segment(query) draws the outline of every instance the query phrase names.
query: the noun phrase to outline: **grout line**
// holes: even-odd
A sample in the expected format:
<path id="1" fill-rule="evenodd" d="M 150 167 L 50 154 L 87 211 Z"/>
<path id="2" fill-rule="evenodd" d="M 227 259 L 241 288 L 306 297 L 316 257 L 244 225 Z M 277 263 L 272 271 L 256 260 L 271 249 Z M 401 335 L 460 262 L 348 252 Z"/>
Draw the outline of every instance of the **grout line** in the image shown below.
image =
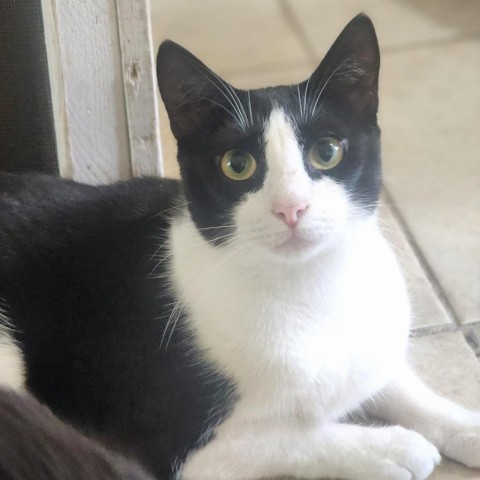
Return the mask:
<path id="1" fill-rule="evenodd" d="M 414 328 L 410 331 L 410 338 L 414 338 L 421 337 L 442 333 L 446 333 L 458 331 L 461 329 L 457 325 L 453 324 L 440 324 L 438 325 L 434 325 L 422 326 Z"/>
<path id="2" fill-rule="evenodd" d="M 476 332 L 473 329 L 474 327 L 479 325 L 478 322 L 475 324 L 469 324 L 462 326 L 463 335 L 467 343 L 473 351 L 476 356 L 480 359 L 480 339 Z"/>
<path id="3" fill-rule="evenodd" d="M 423 48 L 441 47 L 447 44 L 460 43 L 467 40 L 476 39 L 480 36 L 480 31 L 476 30 L 470 31 L 462 32 L 452 36 L 434 39 L 430 39 L 395 45 L 388 46 L 381 48 L 381 54 L 389 54 L 402 53 L 408 51 L 417 50 Z"/>
<path id="4" fill-rule="evenodd" d="M 410 338 L 423 338 L 433 336 L 437 334 L 459 332 L 461 333 L 468 347 L 480 362 L 480 337 L 473 331 L 472 327 L 480 324 L 478 322 L 475 324 L 470 324 L 458 326 L 451 324 L 438 325 L 419 327 L 410 331 Z"/>
<path id="5" fill-rule="evenodd" d="M 466 323 L 461 325 L 462 328 L 471 328 L 480 327 L 480 321 L 473 321 L 475 322 Z"/>
<path id="6" fill-rule="evenodd" d="M 423 338 L 436 335 L 437 334 L 459 332 L 461 333 L 468 347 L 480 362 L 480 336 L 472 329 L 475 327 L 480 326 L 480 322 L 475 322 L 475 323 L 457 326 L 453 324 L 446 324 L 427 326 L 414 328 L 410 332 L 410 338 Z"/>
<path id="7" fill-rule="evenodd" d="M 480 340 L 473 330 L 476 327 L 480 327 L 480 322 L 473 323 L 468 323 L 465 325 L 456 325 L 452 323 L 441 323 L 437 325 L 425 325 L 418 327 L 413 327 L 410 331 L 410 338 L 425 337 L 428 335 L 435 335 L 439 333 L 460 332 L 464 335 L 465 339 L 470 338 L 468 342 L 472 347 L 472 349 L 478 351 L 480 355 Z"/>
<path id="8" fill-rule="evenodd" d="M 318 56 L 316 53 L 307 36 L 305 35 L 304 30 L 299 20 L 296 16 L 292 9 L 287 0 L 276 0 L 283 14 L 293 31 L 296 35 L 306 51 L 307 54 L 311 61 L 318 63 Z"/>
<path id="9" fill-rule="evenodd" d="M 415 239 L 411 231 L 393 198 L 384 184 L 383 188 L 387 202 L 391 209 L 392 215 L 396 218 L 420 265 L 424 271 L 437 297 L 456 326 L 460 326 L 461 322 L 452 305 L 426 258 Z"/>

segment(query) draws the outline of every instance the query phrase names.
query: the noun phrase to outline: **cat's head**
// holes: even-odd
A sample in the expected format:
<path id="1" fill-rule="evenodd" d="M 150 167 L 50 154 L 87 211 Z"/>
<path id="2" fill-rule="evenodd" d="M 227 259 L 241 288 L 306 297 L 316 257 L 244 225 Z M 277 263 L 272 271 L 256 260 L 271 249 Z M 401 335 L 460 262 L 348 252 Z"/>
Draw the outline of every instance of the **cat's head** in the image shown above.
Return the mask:
<path id="1" fill-rule="evenodd" d="M 348 230 L 349 224 L 372 214 L 379 196 L 381 168 L 380 155 L 380 132 L 377 125 L 379 52 L 375 31 L 368 17 L 360 14 L 347 25 L 309 79 L 299 84 L 246 91 L 237 89 L 223 80 L 187 51 L 173 42 L 167 41 L 160 46 L 157 59 L 157 73 L 160 90 L 178 146 L 178 158 L 189 210 L 194 223 L 205 239 L 219 245 L 227 241 L 239 241 L 282 258 L 303 259 L 309 258 Z"/>

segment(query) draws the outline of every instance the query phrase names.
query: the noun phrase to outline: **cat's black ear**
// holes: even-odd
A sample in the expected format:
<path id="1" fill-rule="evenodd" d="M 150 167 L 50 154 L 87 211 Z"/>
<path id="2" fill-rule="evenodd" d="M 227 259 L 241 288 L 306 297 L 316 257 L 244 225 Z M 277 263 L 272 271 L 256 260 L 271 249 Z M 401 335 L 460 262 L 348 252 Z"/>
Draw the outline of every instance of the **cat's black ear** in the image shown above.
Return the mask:
<path id="1" fill-rule="evenodd" d="M 226 83 L 186 49 L 171 41 L 167 40 L 160 45 L 157 56 L 157 77 L 160 93 L 169 116 L 172 131 L 177 139 L 188 134 L 196 129 L 202 124 L 213 109 L 226 108 L 223 104 L 224 100 L 220 92 Z"/>
<path id="2" fill-rule="evenodd" d="M 314 85 L 317 92 L 323 89 L 322 95 L 331 97 L 335 96 L 335 99 L 346 104 L 354 111 L 361 114 L 376 114 L 378 107 L 378 79 L 380 63 L 380 57 L 378 43 L 373 25 L 369 17 L 363 14 L 359 14 L 349 22 L 340 34 L 311 78 L 309 83 Z"/>

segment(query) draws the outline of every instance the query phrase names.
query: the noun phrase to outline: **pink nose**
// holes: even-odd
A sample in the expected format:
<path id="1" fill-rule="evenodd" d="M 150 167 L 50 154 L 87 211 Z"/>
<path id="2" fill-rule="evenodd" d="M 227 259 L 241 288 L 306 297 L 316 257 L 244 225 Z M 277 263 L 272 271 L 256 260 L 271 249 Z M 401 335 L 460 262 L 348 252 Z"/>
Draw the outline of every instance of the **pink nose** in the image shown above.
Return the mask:
<path id="1" fill-rule="evenodd" d="M 283 204 L 278 204 L 274 206 L 272 211 L 277 217 L 283 221 L 291 228 L 295 228 L 299 220 L 304 214 L 308 207 L 308 203 L 299 203 L 292 206 L 288 206 Z"/>

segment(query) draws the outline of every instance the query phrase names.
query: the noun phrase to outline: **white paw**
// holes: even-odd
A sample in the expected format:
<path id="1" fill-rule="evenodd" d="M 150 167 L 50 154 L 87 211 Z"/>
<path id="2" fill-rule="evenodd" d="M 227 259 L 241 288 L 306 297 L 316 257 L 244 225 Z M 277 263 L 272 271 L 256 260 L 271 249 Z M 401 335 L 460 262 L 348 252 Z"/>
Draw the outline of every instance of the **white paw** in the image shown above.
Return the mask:
<path id="1" fill-rule="evenodd" d="M 436 465 L 440 463 L 441 457 L 436 447 L 429 442 L 418 433 L 396 426 L 383 429 L 385 434 L 381 445 L 376 445 L 373 451 L 369 451 L 369 457 L 366 462 L 371 462 L 368 467 L 368 471 L 363 472 L 362 478 L 366 478 L 378 480 L 423 480 L 429 477 Z"/>
<path id="2" fill-rule="evenodd" d="M 453 433 L 445 435 L 444 443 L 442 451 L 447 456 L 471 468 L 480 468 L 480 413 L 472 413 L 470 417 L 461 428 L 456 428 Z"/>

